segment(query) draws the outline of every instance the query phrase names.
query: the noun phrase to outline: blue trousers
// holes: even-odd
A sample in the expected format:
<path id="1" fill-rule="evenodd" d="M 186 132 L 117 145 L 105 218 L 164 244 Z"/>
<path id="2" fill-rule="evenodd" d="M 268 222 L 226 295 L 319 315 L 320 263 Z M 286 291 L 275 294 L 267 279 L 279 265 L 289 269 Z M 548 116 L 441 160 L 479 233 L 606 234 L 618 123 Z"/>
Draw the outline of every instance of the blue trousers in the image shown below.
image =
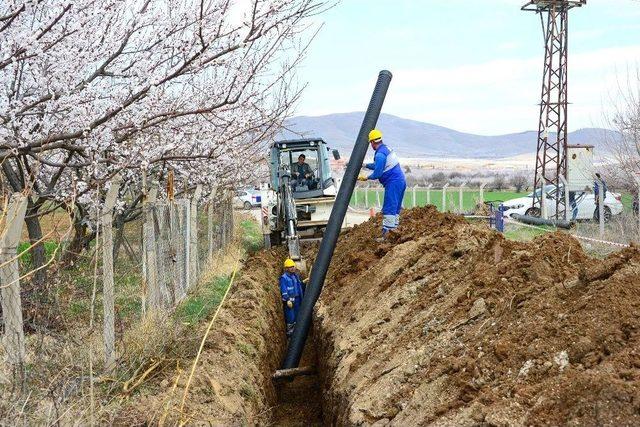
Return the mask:
<path id="1" fill-rule="evenodd" d="M 301 298 L 297 296 L 294 300 L 292 309 L 288 307 L 286 302 L 283 302 L 284 314 L 285 319 L 287 336 L 291 335 L 296 322 L 301 303 Z"/>
<path id="2" fill-rule="evenodd" d="M 406 186 L 406 181 L 402 180 L 393 180 L 383 184 L 385 190 L 384 195 L 384 200 L 382 209 L 383 219 L 383 233 L 396 228 L 399 224 L 399 219 Z"/>

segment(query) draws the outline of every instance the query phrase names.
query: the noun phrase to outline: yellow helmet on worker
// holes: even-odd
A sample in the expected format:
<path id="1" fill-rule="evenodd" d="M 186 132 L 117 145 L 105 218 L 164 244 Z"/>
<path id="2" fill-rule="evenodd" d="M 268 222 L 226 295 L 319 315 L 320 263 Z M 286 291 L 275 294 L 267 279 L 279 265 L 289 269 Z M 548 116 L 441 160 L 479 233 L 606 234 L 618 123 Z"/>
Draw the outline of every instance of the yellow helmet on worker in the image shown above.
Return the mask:
<path id="1" fill-rule="evenodd" d="M 377 129 L 374 129 L 370 131 L 368 139 L 369 139 L 369 142 L 380 140 L 382 139 L 382 135 L 383 136 L 381 131 Z"/>
<path id="2" fill-rule="evenodd" d="M 295 262 L 291 259 L 289 258 L 284 261 L 284 268 L 288 268 L 295 267 Z"/>

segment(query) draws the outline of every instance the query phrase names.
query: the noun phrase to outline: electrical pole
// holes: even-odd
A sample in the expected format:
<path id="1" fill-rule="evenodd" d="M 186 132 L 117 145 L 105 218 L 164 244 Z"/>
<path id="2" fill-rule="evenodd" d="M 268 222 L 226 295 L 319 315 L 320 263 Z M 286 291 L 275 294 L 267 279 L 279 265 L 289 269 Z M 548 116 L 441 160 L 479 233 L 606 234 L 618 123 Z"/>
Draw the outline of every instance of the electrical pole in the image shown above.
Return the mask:
<path id="1" fill-rule="evenodd" d="M 554 218 L 566 218 L 567 208 L 564 197 L 559 196 L 560 177 L 567 178 L 567 129 L 568 97 L 567 92 L 568 68 L 568 13 L 570 9 L 586 5 L 586 0 L 531 0 L 521 8 L 525 11 L 535 11 L 540 17 L 545 43 L 545 55 L 539 121 L 534 189 L 539 189 L 544 186 L 550 185 L 556 188 L 555 200 L 551 201 L 555 206 Z M 533 206 L 538 209 L 541 215 L 542 199 L 545 195 L 543 190 L 538 194 L 534 190 Z"/>

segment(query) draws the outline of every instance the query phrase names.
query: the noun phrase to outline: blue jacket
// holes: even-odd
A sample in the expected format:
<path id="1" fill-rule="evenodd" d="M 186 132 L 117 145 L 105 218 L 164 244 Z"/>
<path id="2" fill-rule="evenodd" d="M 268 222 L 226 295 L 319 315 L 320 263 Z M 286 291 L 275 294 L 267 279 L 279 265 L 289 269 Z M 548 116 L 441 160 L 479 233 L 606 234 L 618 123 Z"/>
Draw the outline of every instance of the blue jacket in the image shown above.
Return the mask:
<path id="1" fill-rule="evenodd" d="M 303 298 L 303 285 L 298 275 L 294 273 L 285 272 L 280 278 L 280 289 L 283 302 L 284 301 L 299 299 Z"/>
<path id="2" fill-rule="evenodd" d="M 366 165 L 367 169 L 373 170 L 373 172 L 367 179 L 373 180 L 378 179 L 383 186 L 392 181 L 398 181 L 405 182 L 405 177 L 399 162 L 398 156 L 384 144 L 381 144 L 375 152 L 374 163 L 370 163 Z"/>

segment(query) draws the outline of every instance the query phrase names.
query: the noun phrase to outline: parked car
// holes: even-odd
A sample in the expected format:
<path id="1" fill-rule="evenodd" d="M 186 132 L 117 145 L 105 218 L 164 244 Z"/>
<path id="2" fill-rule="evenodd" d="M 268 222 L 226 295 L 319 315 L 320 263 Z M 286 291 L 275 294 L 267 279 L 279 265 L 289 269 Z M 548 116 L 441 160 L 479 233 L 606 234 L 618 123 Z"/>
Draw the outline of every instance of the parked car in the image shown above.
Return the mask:
<path id="1" fill-rule="evenodd" d="M 257 206 L 260 206 L 261 202 L 260 190 L 248 189 L 237 191 L 234 200 L 234 205 L 238 207 L 242 207 L 247 210 Z"/>
<path id="2" fill-rule="evenodd" d="M 502 203 L 506 209 L 504 213 L 504 217 L 512 217 L 514 214 L 540 216 L 539 208 L 533 206 L 533 192 L 524 197 L 509 200 Z M 588 220 L 597 219 L 598 215 L 595 198 L 593 192 L 576 192 L 575 200 L 577 211 L 576 220 Z M 607 191 L 604 203 L 604 215 L 606 221 L 610 220 L 613 215 L 620 215 L 623 211 L 623 205 L 621 201 L 621 195 L 613 192 Z M 549 216 L 554 216 L 556 207 L 556 187 L 552 185 L 546 185 L 544 189 L 546 196 L 546 202 L 547 212 Z M 563 187 L 560 185 L 560 197 L 564 197 Z M 539 195 L 541 190 L 537 188 L 536 195 Z"/>

